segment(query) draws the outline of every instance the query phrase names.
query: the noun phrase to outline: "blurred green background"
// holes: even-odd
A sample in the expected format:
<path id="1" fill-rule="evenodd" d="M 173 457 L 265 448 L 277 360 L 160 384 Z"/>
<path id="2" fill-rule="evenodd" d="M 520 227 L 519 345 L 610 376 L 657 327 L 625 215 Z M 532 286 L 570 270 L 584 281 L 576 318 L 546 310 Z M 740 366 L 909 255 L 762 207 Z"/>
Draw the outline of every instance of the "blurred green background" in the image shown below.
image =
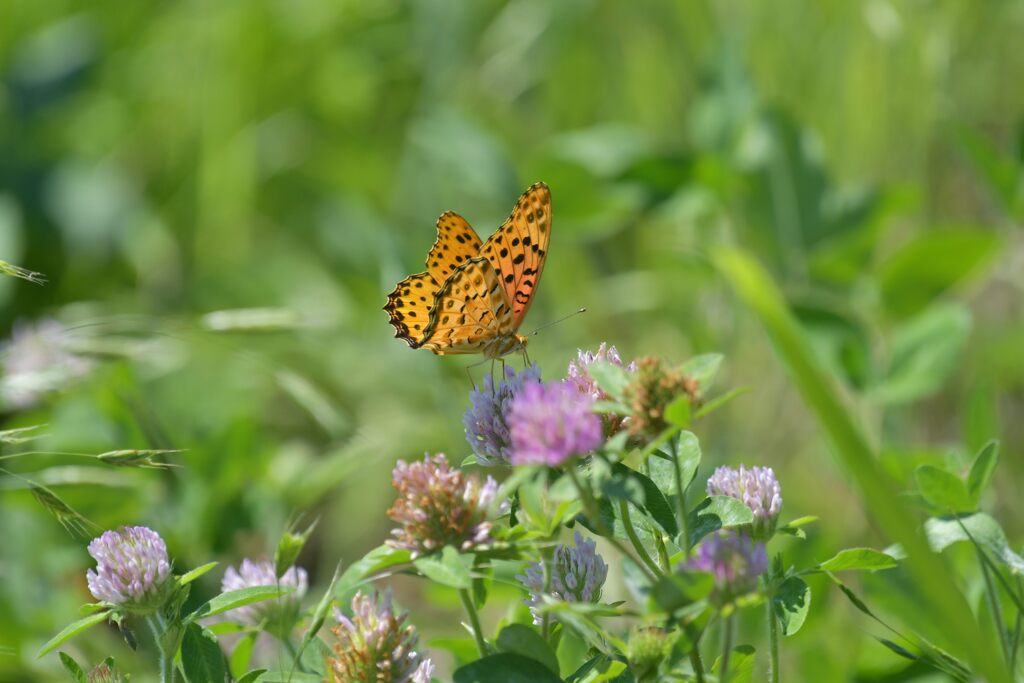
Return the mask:
<path id="1" fill-rule="evenodd" d="M 807 565 L 847 546 L 885 546 L 776 359 L 764 333 L 706 261 L 707 247 L 728 242 L 753 250 L 778 278 L 818 351 L 900 482 L 921 462 L 961 463 L 991 436 L 1004 442 L 997 494 L 987 503 L 1015 542 L 1021 538 L 1024 426 L 1024 68 L 1024 2 L 963 0 L 734 2 L 275 0 L 98 1 L 18 0 L 0 3 L 0 258 L 47 274 L 48 285 L 0 278 L 0 314 L 5 332 L 3 429 L 45 424 L 42 438 L 5 449 L 96 453 L 119 448 L 182 448 L 171 472 L 114 469 L 72 456 L 23 457 L 4 466 L 50 487 L 100 528 L 145 523 L 165 536 L 179 569 L 270 553 L 284 525 L 304 512 L 321 519 L 302 561 L 321 592 L 339 558 L 348 564 L 385 539 L 393 461 L 444 450 L 458 463 L 468 452 L 460 422 L 468 400 L 467 359 L 433 357 L 396 341 L 381 306 L 396 281 L 420 269 L 439 213 L 454 208 L 487 237 L 528 184 L 543 179 L 553 192 L 554 232 L 545 276 L 524 331 L 585 306 L 589 312 L 546 330 L 531 342 L 531 356 L 554 379 L 577 350 L 613 342 L 626 357 L 655 353 L 676 361 L 711 350 L 727 354 L 722 387 L 750 385 L 751 391 L 697 427 L 708 464 L 768 464 L 780 474 L 785 519 L 820 514 L 807 542 L 778 541 L 789 562 Z M 0 477 L 0 681 L 63 681 L 55 654 L 37 661 L 34 652 L 87 602 L 85 541 L 66 532 L 13 475 Z M 872 637 L 886 634 L 817 578 L 812 611 L 804 630 L 783 644 L 784 672 L 793 681 L 909 680 L 918 675 Z M 394 584 L 425 640 L 460 636 L 457 600 L 409 581 Z M 113 654 L 145 682 L 152 652 L 130 653 L 113 629 L 95 629 L 67 646 L 83 662 Z M 896 579 L 880 575 L 853 582 L 892 623 L 914 622 Z M 967 596 L 981 603 L 981 584 L 964 554 Z M 221 571 L 196 584 L 200 595 L 215 592 Z M 764 643 L 756 625 L 747 624 L 740 642 Z M 53 366 L 53 346 L 77 360 Z M 451 660 L 436 650 L 442 673 Z"/>

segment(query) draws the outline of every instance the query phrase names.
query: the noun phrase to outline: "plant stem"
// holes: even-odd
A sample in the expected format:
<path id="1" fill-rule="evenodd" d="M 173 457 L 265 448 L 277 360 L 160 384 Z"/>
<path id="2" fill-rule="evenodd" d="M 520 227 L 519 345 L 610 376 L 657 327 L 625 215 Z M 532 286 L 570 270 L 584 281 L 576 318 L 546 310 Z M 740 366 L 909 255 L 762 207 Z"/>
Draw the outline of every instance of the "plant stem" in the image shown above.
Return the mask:
<path id="1" fill-rule="evenodd" d="M 486 641 L 484 639 L 477 611 L 473 603 L 472 597 L 468 589 L 459 589 L 459 596 L 467 613 L 479 653 L 481 657 L 486 657 L 488 653 Z"/>
<path id="2" fill-rule="evenodd" d="M 541 563 L 543 572 L 544 590 L 544 595 L 550 595 L 552 579 L 551 568 L 553 553 L 553 548 L 542 547 L 540 551 L 541 555 Z M 549 612 L 544 612 L 542 619 L 542 623 L 541 634 L 545 641 L 549 640 L 550 634 L 551 621 Z"/>
<path id="3" fill-rule="evenodd" d="M 990 575 L 983 552 L 980 547 L 975 544 L 984 581 L 990 609 L 995 627 L 998 633 L 1004 656 L 1009 666 L 1012 660 L 1009 636 L 1003 618 L 1002 610 L 997 592 Z"/>
<path id="4" fill-rule="evenodd" d="M 766 595 L 766 614 L 768 621 L 769 647 L 769 655 L 770 659 L 768 679 L 770 683 L 779 683 L 780 679 L 779 656 L 779 642 L 778 621 L 774 613 L 773 608 L 772 600 L 770 595 Z"/>
<path id="5" fill-rule="evenodd" d="M 700 634 L 695 636 L 693 626 L 685 626 L 686 635 L 692 641 L 693 646 L 689 654 L 691 665 L 694 671 L 696 683 L 705 683 L 705 676 L 703 660 L 700 653 L 699 646 Z"/>
<path id="6" fill-rule="evenodd" d="M 1016 662 L 1022 631 L 1022 626 L 1024 626 L 1024 612 L 1018 608 L 1013 635 L 1011 641 L 1010 666 L 1011 675 L 1016 671 Z M 1018 576 L 1016 581 L 1018 598 L 1024 597 L 1024 581 Z"/>
<path id="7" fill-rule="evenodd" d="M 731 614 L 723 620 L 722 625 L 723 629 L 722 648 L 721 663 L 719 677 L 720 683 L 728 683 L 729 679 L 728 677 L 732 646 L 734 627 L 734 615 Z"/>
<path id="8" fill-rule="evenodd" d="M 677 514 L 681 536 L 681 544 L 685 559 L 688 560 L 690 556 L 690 541 L 686 505 L 686 486 L 682 480 L 682 471 L 678 451 L 678 439 L 673 438 L 669 440 L 670 451 L 674 468 L 675 480 L 677 491 Z"/>
<path id="9" fill-rule="evenodd" d="M 637 554 L 656 577 L 660 574 L 660 569 L 647 552 L 635 530 L 630 515 L 628 502 L 624 499 L 618 500 L 620 513 L 626 533 Z"/>
<path id="10" fill-rule="evenodd" d="M 600 515 L 600 511 L 597 503 L 589 489 L 584 486 L 574 468 L 570 466 L 567 470 L 571 479 L 579 492 L 587 515 L 592 521 L 595 527 L 602 533 L 602 537 L 618 551 L 633 562 L 652 584 L 657 580 L 657 574 L 652 574 L 644 563 L 636 560 L 625 546 L 613 535 L 613 531 L 607 528 Z"/>
<path id="11" fill-rule="evenodd" d="M 174 653 L 168 653 L 165 648 L 164 639 L 165 631 L 162 620 L 156 615 L 151 615 L 145 619 L 152 632 L 159 654 L 159 679 L 161 683 L 173 683 L 175 678 Z"/>

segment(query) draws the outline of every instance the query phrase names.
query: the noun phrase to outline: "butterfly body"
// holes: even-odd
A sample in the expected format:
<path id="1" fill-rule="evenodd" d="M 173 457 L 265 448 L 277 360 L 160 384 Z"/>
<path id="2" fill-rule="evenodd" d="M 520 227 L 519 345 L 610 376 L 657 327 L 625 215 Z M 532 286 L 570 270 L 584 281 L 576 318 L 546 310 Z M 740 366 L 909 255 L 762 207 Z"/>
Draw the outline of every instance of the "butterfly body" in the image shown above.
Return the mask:
<path id="1" fill-rule="evenodd" d="M 544 183 L 536 183 L 521 196 L 509 217 L 486 242 L 482 242 L 464 218 L 452 212 L 444 213 L 437 221 L 438 236 L 427 257 L 425 272 L 409 276 L 392 291 L 385 306 L 397 335 L 414 348 L 425 348 L 438 355 L 483 354 L 486 358 L 495 359 L 525 348 L 528 338 L 517 331 L 530 305 L 544 265 L 550 237 L 551 215 L 550 192 Z"/>

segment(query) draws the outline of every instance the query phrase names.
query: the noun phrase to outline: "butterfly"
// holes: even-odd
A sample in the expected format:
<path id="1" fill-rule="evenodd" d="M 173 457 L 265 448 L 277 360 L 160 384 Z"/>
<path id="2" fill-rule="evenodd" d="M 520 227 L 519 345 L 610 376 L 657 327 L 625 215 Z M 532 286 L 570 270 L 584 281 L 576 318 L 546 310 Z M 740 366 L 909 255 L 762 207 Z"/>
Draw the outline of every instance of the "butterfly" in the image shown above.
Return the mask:
<path id="1" fill-rule="evenodd" d="M 527 189 L 518 200 L 507 220 L 483 243 L 464 217 L 452 212 L 443 213 L 437 220 L 437 238 L 427 257 L 425 272 L 412 275 L 400 282 L 390 294 L 384 307 L 396 332 L 395 336 L 404 340 L 413 348 L 425 348 L 439 355 L 482 353 L 486 359 L 496 359 L 525 348 L 528 338 L 517 332 L 530 306 L 545 263 L 551 233 L 551 203 L 549 187 L 539 181 Z"/>

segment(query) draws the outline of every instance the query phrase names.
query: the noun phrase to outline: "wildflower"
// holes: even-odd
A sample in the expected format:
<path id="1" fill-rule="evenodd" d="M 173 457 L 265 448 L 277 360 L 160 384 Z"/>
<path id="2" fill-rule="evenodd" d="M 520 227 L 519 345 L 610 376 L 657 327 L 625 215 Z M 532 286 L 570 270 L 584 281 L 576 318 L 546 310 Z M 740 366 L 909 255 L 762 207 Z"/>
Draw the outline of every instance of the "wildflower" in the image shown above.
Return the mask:
<path id="1" fill-rule="evenodd" d="M 544 591 L 545 583 L 544 568 L 541 562 L 531 562 L 527 566 L 524 574 L 516 577 L 529 592 L 529 597 L 523 602 L 531 608 L 535 624 L 542 624 L 542 616 L 538 609 L 543 603 L 542 597 L 545 593 L 560 600 L 568 602 L 597 602 L 600 598 L 603 585 L 607 577 L 608 566 L 596 552 L 596 542 L 584 539 L 578 531 L 574 535 L 575 547 L 562 544 L 556 547 L 549 564 L 550 574 L 550 590 Z"/>
<path id="2" fill-rule="evenodd" d="M 599 446 L 603 439 L 601 419 L 589 409 L 594 401 L 588 396 L 582 395 L 570 384 L 563 382 L 544 384 L 537 382 L 528 382 L 523 386 L 510 405 L 507 418 L 511 437 L 510 459 L 513 465 L 543 464 L 554 467 L 562 466 L 573 457 L 586 454 Z"/>
<path id="3" fill-rule="evenodd" d="M 716 604 L 723 605 L 756 590 L 758 577 L 768 569 L 768 557 L 763 543 L 755 543 L 746 535 L 720 531 L 703 539 L 696 553 L 682 568 L 687 569 L 708 572 L 713 575 L 715 584 L 712 599 Z"/>
<path id="4" fill-rule="evenodd" d="M 624 367 L 629 372 L 636 372 L 636 363 L 632 362 L 627 366 L 625 366 L 615 346 L 609 346 L 603 341 L 596 352 L 585 351 L 578 348 L 576 360 L 570 361 L 567 373 L 567 381 L 575 386 L 581 393 L 589 395 L 595 401 L 605 400 L 609 398 L 591 377 L 588 370 L 589 366 L 596 362 L 608 363 L 620 367 Z"/>
<path id="5" fill-rule="evenodd" d="M 509 453 L 510 437 L 506 417 L 511 402 L 526 382 L 538 382 L 540 378 L 540 369 L 536 366 L 527 367 L 518 375 L 509 365 L 504 368 L 504 378 L 495 389 L 491 376 L 485 376 L 482 388 L 473 390 L 470 395 L 471 405 L 464 414 L 463 421 L 467 440 L 476 455 L 478 464 L 489 466 L 509 464 Z"/>
<path id="6" fill-rule="evenodd" d="M 19 409 L 27 408 L 35 404 L 46 394 L 61 388 L 72 381 L 88 373 L 92 366 L 91 361 L 73 352 L 68 328 L 54 319 L 41 319 L 34 324 L 21 322 L 15 324 L 10 339 L 3 345 L 2 354 L 3 373 L 0 382 L 0 395 L 6 405 Z"/>
<path id="7" fill-rule="evenodd" d="M 632 630 L 628 643 L 628 663 L 634 678 L 638 683 L 654 683 L 659 680 L 658 676 L 661 663 L 668 657 L 671 652 L 672 643 L 664 629 L 656 626 L 637 626 Z"/>
<path id="8" fill-rule="evenodd" d="M 225 616 L 232 621 L 249 626 L 264 626 L 266 630 L 286 636 L 297 619 L 301 600 L 308 588 L 308 578 L 305 569 L 293 566 L 288 568 L 280 578 L 276 575 L 274 563 L 268 560 L 255 561 L 244 558 L 238 569 L 229 566 L 223 578 L 221 588 L 223 592 L 258 586 L 277 586 L 294 588 L 293 591 L 277 598 L 243 606 L 227 612 Z"/>
<path id="9" fill-rule="evenodd" d="M 87 683 L 124 683 L 125 679 L 113 666 L 113 660 L 109 659 L 92 668 L 87 675 Z"/>
<path id="10" fill-rule="evenodd" d="M 635 373 L 637 367 L 635 361 L 625 366 L 615 346 L 609 346 L 603 341 L 596 352 L 586 351 L 578 349 L 576 360 L 570 361 L 567 372 L 567 382 L 575 386 L 580 393 L 591 397 L 594 402 L 609 400 L 609 396 L 600 388 L 590 375 L 589 366 L 596 362 L 608 363 L 620 367 L 624 367 L 627 372 Z M 607 435 L 611 435 L 622 429 L 624 420 L 623 416 L 609 413 L 603 415 Z"/>
<path id="11" fill-rule="evenodd" d="M 157 533 L 145 527 L 135 526 L 105 532 L 89 544 L 89 553 L 97 562 L 96 570 L 87 570 L 87 581 L 90 592 L 97 600 L 123 606 L 130 611 L 142 614 L 152 613 L 164 602 L 171 573 L 171 567 L 164 541 Z"/>
<path id="12" fill-rule="evenodd" d="M 707 491 L 709 495 L 729 496 L 740 500 L 753 512 L 754 520 L 749 530 L 754 539 L 767 540 L 773 535 L 782 505 L 781 489 L 772 468 L 755 466 L 750 468 L 740 465 L 739 469 L 727 467 L 719 467 L 707 481 Z"/>
<path id="13" fill-rule="evenodd" d="M 413 558 L 451 545 L 463 551 L 488 544 L 491 539 L 491 508 L 497 493 L 497 482 L 489 475 L 482 484 L 479 477 L 451 468 L 443 453 L 409 464 L 399 460 L 393 471 L 393 486 L 399 491 L 399 497 L 387 512 L 388 516 L 401 526 L 392 531 L 393 538 L 386 542 L 393 547 L 411 550 Z"/>
<path id="14" fill-rule="evenodd" d="M 406 623 L 407 613 L 396 614 L 392 607 L 390 593 L 386 592 L 381 596 L 373 595 L 367 596 L 358 591 L 351 602 L 352 617 L 348 618 L 335 608 L 335 617 L 339 624 L 331 630 L 337 638 L 332 655 L 327 657 L 328 683 L 430 683 L 435 667 L 429 658 L 424 658 L 416 649 L 418 637 L 413 626 Z"/>
<path id="15" fill-rule="evenodd" d="M 633 381 L 626 387 L 625 396 L 626 400 L 631 409 L 631 416 L 628 424 L 630 433 L 634 435 L 661 433 L 668 426 L 664 414 L 668 405 L 681 396 L 688 396 L 692 404 L 698 400 L 697 394 L 698 388 L 696 381 L 689 377 L 679 368 L 666 367 L 661 359 L 654 357 L 644 357 L 637 361 Z"/>

